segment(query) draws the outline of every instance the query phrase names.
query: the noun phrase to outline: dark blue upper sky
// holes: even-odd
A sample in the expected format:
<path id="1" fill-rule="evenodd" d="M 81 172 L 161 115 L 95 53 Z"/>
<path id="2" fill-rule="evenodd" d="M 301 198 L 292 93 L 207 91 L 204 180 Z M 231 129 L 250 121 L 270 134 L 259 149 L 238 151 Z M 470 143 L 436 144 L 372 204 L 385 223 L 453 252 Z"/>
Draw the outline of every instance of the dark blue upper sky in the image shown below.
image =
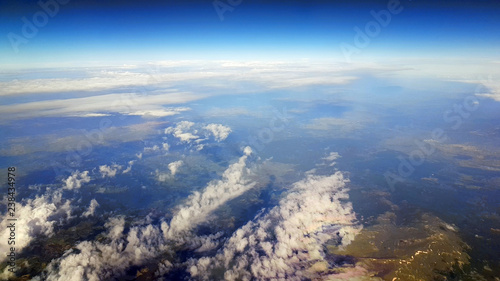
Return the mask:
<path id="1" fill-rule="evenodd" d="M 367 45 L 356 45 L 356 26 L 364 31 L 368 23 L 374 20 L 371 11 L 377 12 L 387 8 L 389 1 L 269 1 L 241 0 L 220 0 L 221 5 L 232 5 L 231 10 L 224 12 L 222 21 L 212 1 L 81 1 L 73 0 L 64 5 L 59 4 L 59 11 L 44 24 L 43 9 L 34 1 L 5 1 L 1 3 L 0 32 L 2 36 L 0 48 L 1 65 L 21 67 L 36 64 L 75 64 L 85 62 L 108 63 L 124 63 L 138 61 L 181 59 L 297 59 L 303 58 L 342 60 L 346 57 L 341 45 L 356 47 L 364 56 L 373 57 L 381 56 L 408 57 L 470 57 L 498 59 L 500 36 L 500 2 L 483 0 L 469 1 L 440 1 L 400 0 L 401 12 L 392 15 L 389 23 L 371 36 Z M 31 25 L 39 14 L 37 31 L 23 34 L 24 16 Z M 51 0 L 40 0 L 45 4 Z"/>

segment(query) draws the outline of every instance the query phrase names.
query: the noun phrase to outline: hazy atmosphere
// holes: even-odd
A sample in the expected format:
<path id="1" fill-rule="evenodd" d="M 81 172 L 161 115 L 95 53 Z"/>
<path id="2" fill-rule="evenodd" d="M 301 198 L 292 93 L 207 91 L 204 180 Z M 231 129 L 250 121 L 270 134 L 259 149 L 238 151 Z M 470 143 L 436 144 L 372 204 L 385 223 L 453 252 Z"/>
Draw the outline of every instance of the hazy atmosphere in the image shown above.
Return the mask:
<path id="1" fill-rule="evenodd" d="M 0 2 L 0 193 L 0 280 L 386 280 L 390 281 L 425 280 L 500 281 L 500 2 L 491 0 L 461 1 L 400 0 L 376 1 L 265 1 L 251 0 L 177 1 L 124 1 L 28 0 Z"/>

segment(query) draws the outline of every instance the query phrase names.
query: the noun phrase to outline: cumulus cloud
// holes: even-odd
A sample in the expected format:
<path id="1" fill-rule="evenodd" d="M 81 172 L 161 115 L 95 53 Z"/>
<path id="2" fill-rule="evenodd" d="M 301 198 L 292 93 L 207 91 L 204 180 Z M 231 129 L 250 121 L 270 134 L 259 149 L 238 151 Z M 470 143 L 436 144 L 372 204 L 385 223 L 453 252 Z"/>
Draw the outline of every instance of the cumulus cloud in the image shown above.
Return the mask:
<path id="1" fill-rule="evenodd" d="M 168 152 L 170 148 L 170 145 L 167 143 L 162 143 L 162 148 L 163 150 Z"/>
<path id="2" fill-rule="evenodd" d="M 169 127 L 164 130 L 165 134 L 172 134 L 182 142 L 187 142 L 188 144 L 191 140 L 200 138 L 196 135 L 193 135 L 197 133 L 197 130 L 192 130 L 192 132 L 189 132 L 190 130 L 195 124 L 194 122 L 186 121 L 182 121 L 177 123 L 175 127 Z"/>
<path id="3" fill-rule="evenodd" d="M 99 206 L 98 202 L 94 199 L 92 199 L 88 208 L 82 215 L 85 217 L 93 216 L 97 207 Z"/>
<path id="4" fill-rule="evenodd" d="M 63 189 L 65 189 L 72 190 L 81 188 L 82 184 L 83 183 L 87 183 L 91 180 L 89 174 L 88 176 L 89 171 L 85 171 L 80 173 L 79 171 L 75 171 L 74 173 L 65 180 L 63 180 L 64 184 Z"/>
<path id="5" fill-rule="evenodd" d="M 54 233 L 54 227 L 58 224 L 65 222 L 72 218 L 72 214 L 71 200 L 63 200 L 61 189 L 54 191 L 50 191 L 43 195 L 17 203 L 15 215 L 16 220 L 15 237 L 15 247 L 18 254 L 24 248 L 36 237 L 40 235 L 51 237 Z M 10 234 L 10 230 L 7 227 L 11 222 L 7 212 L 0 219 L 2 227 L 0 230 L 0 238 L 2 242 L 0 245 L 0 253 L 1 251 L 0 261 L 4 260 L 6 256 L 2 253 L 8 253 L 10 247 L 7 243 Z"/>
<path id="6" fill-rule="evenodd" d="M 99 91 L 116 87 L 130 86 L 143 83 L 148 80 L 148 74 L 144 73 L 136 73 L 128 71 L 115 71 L 103 70 L 93 74 L 89 73 L 89 77 L 76 79 L 43 79 L 21 80 L 16 80 L 9 82 L 2 82 L 1 84 L 6 90 L 2 95 L 11 95 L 36 92 L 41 93 L 66 92 L 73 91 Z"/>
<path id="7" fill-rule="evenodd" d="M 170 163 L 169 163 L 168 167 L 171 172 L 171 175 L 174 176 L 179 168 L 179 167 L 183 165 L 183 161 L 181 160 L 177 161 L 174 162 Z"/>
<path id="8" fill-rule="evenodd" d="M 356 223 L 356 218 L 350 203 L 343 203 L 348 197 L 345 180 L 340 172 L 328 176 L 308 175 L 305 179 L 295 183 L 290 192 L 278 205 L 265 214 L 248 223 L 236 231 L 215 257 L 204 257 L 197 260 L 192 260 L 189 270 L 192 277 L 202 280 L 209 280 L 213 278 L 223 278 L 214 274 L 224 268 L 223 280 L 293 280 L 318 279 L 319 277 L 310 267 L 315 263 L 324 261 L 323 245 L 327 240 L 336 239 L 341 246 L 349 244 L 362 227 Z"/>
<path id="9" fill-rule="evenodd" d="M 199 223 L 204 222 L 209 214 L 227 201 L 237 197 L 252 188 L 257 184 L 249 179 L 251 173 L 250 169 L 245 165 L 249 154 L 251 153 L 251 149 L 247 147 L 244 155 L 239 158 L 238 162 L 232 164 L 223 172 L 222 179 L 210 182 L 202 192 L 195 192 L 190 196 L 185 204 L 177 211 L 172 219 L 168 228 L 168 232 L 165 233 L 167 238 L 175 237 L 190 229 Z"/>
<path id="10" fill-rule="evenodd" d="M 123 216 L 110 218 L 105 225 L 108 239 L 100 242 L 83 241 L 59 258 L 53 260 L 47 267 L 47 271 L 37 280 L 101 280 L 123 276 L 130 267 L 141 265 L 167 251 L 174 245 L 182 245 L 186 249 L 202 252 L 212 251 L 222 246 L 214 256 L 208 256 L 188 261 L 187 266 L 192 278 L 203 280 L 271 280 L 293 280 L 316 279 L 325 275 L 312 269 L 314 264 L 322 263 L 327 264 L 323 247 L 326 241 L 335 241 L 341 247 L 350 243 L 361 228 L 357 221 L 351 204 L 347 202 L 348 196 L 345 185 L 347 181 L 340 172 L 327 176 L 308 174 L 306 178 L 293 184 L 284 198 L 280 200 L 279 204 L 267 212 L 261 212 L 252 220 L 236 231 L 226 241 L 222 237 L 222 232 L 200 237 L 191 232 L 197 225 L 206 222 L 212 212 L 227 202 L 256 186 L 252 169 L 248 168 L 247 161 L 252 152 L 251 147 L 244 147 L 242 156 L 225 170 L 221 179 L 212 181 L 200 192 L 195 192 L 181 205 L 175 209 L 171 220 L 163 219 L 158 226 L 146 221 L 141 225 L 127 224 Z M 168 272 L 173 266 L 170 262 L 162 261 L 159 270 L 159 275 Z M 332 152 L 324 160 L 334 160 L 339 156 Z M 88 212 L 98 206 L 96 202 L 90 204 Z M 221 268 L 225 274 L 220 277 Z"/>
<path id="11" fill-rule="evenodd" d="M 250 146 L 246 146 L 243 150 L 244 154 L 248 156 L 252 154 L 253 152 Z"/>
<path id="12" fill-rule="evenodd" d="M 218 142 L 226 139 L 231 131 L 231 130 L 229 127 L 221 125 L 222 124 L 216 124 L 212 123 L 205 126 L 204 128 L 209 131 L 213 134 L 215 138 Z"/>
<path id="13" fill-rule="evenodd" d="M 335 160 L 341 157 L 337 152 L 331 152 L 328 156 L 321 158 L 324 160 L 328 162 L 330 162 L 329 166 L 333 166 L 337 164 L 336 163 Z"/>
<path id="14" fill-rule="evenodd" d="M 74 247 L 74 249 L 67 251 L 62 257 L 55 259 L 47 266 L 46 271 L 42 276 L 36 277 L 40 280 L 54 281 L 57 280 L 85 280 L 94 281 L 111 279 L 125 274 L 126 269 L 133 265 L 141 264 L 150 259 L 158 255 L 160 250 L 165 250 L 160 228 L 151 225 L 131 227 L 127 234 L 124 233 L 125 225 L 125 221 L 123 217 L 113 217 L 105 225 L 110 242 L 106 243 L 86 241 L 81 242 Z"/>
<path id="15" fill-rule="evenodd" d="M 231 128 L 228 127 L 221 124 L 217 124 L 213 123 L 207 125 L 201 124 L 197 124 L 193 122 L 187 121 L 182 121 L 173 126 L 169 127 L 164 130 L 164 134 L 171 134 L 175 137 L 179 139 L 181 143 L 192 144 L 198 151 L 204 148 L 209 137 L 212 136 L 218 142 L 225 140 L 231 132 Z M 204 135 L 203 139 L 200 135 Z"/>
<path id="16" fill-rule="evenodd" d="M 125 220 L 123 216 L 119 216 L 117 217 L 111 217 L 105 224 L 106 229 L 107 227 L 107 237 L 111 238 L 112 240 L 116 240 L 120 238 L 125 228 Z"/>
<path id="17" fill-rule="evenodd" d="M 339 154 L 340 153 L 335 152 L 331 152 L 329 155 L 321 159 L 323 159 L 329 161 L 333 161 L 341 157 Z"/>
<path id="18" fill-rule="evenodd" d="M 109 177 L 115 177 L 117 172 L 122 169 L 122 166 L 117 164 L 113 164 L 109 166 L 107 165 L 103 165 L 99 166 L 99 171 L 101 174 L 102 178 Z"/>
<path id="19" fill-rule="evenodd" d="M 223 236 L 223 232 L 219 232 L 217 233 L 204 236 L 193 236 L 189 238 L 186 242 L 187 242 L 187 248 L 196 252 L 204 252 L 213 250 L 217 248 L 220 244 L 221 239 L 219 239 Z"/>
<path id="20" fill-rule="evenodd" d="M 155 169 L 155 174 L 158 181 L 160 182 L 164 182 L 170 179 L 172 179 L 172 177 L 171 173 L 165 173 L 161 172 L 157 169 L 156 171 Z"/>
<path id="21" fill-rule="evenodd" d="M 124 174 L 130 172 L 134 163 L 135 163 L 135 160 L 132 160 L 128 162 L 128 166 L 125 170 L 124 169 L 122 173 Z"/>
<path id="22" fill-rule="evenodd" d="M 175 161 L 168 164 L 168 167 L 170 171 L 170 173 L 168 173 L 160 172 L 158 169 L 156 170 L 155 171 L 156 176 L 158 181 L 162 182 L 173 179 L 178 170 L 184 163 L 182 160 L 177 160 L 179 161 Z"/>
<path id="23" fill-rule="evenodd" d="M 126 222 L 123 216 L 109 218 L 105 225 L 108 240 L 103 242 L 93 241 L 83 241 L 76 245 L 73 249 L 66 252 L 62 257 L 53 260 L 47 267 L 46 272 L 34 279 L 51 281 L 60 280 L 87 280 L 91 281 L 104 280 L 123 276 L 130 266 L 143 264 L 147 261 L 169 250 L 169 243 L 177 243 L 184 244 L 189 249 L 195 249 L 200 252 L 215 249 L 218 245 L 222 233 L 199 237 L 194 236 L 189 233 L 190 229 L 205 221 L 210 212 L 216 209 L 227 201 L 236 197 L 256 185 L 247 179 L 250 172 L 245 163 L 251 151 L 248 147 L 243 156 L 235 163 L 229 166 L 223 174 L 222 179 L 210 182 L 202 192 L 196 192 L 188 198 L 187 202 L 176 211 L 170 223 L 164 220 L 157 226 L 151 224 L 134 226 L 126 232 Z M 168 272 L 172 267 L 171 262 L 163 261 L 159 270 L 161 274 Z"/>

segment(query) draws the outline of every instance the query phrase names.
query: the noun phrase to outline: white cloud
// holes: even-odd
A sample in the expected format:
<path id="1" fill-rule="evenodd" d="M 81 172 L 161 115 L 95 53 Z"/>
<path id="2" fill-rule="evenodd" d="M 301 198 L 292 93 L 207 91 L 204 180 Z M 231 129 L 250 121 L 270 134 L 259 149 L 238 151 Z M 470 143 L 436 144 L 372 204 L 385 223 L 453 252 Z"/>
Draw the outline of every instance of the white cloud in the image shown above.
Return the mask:
<path id="1" fill-rule="evenodd" d="M 249 156 L 250 155 L 251 155 L 253 151 L 252 150 L 250 146 L 246 146 L 243 151 L 245 155 Z"/>
<path id="2" fill-rule="evenodd" d="M 255 187 L 256 183 L 249 180 L 251 172 L 246 166 L 246 161 L 248 157 L 247 152 L 252 149 L 245 149 L 245 155 L 239 158 L 238 162 L 230 165 L 222 175 L 222 179 L 210 182 L 202 192 L 195 192 L 190 196 L 185 204 L 175 214 L 170 223 L 166 238 L 176 237 L 189 230 L 196 225 L 205 221 L 208 215 L 222 204 L 242 194 L 251 188 Z"/>
<path id="3" fill-rule="evenodd" d="M 290 88 L 314 84 L 332 84 L 345 83 L 353 78 L 342 74 L 346 70 L 330 63 L 316 63 L 309 61 L 285 62 L 271 61 L 159 61 L 148 65 L 156 68 L 154 72 L 146 73 L 141 68 L 101 69 L 87 72 L 87 77 L 81 78 L 60 78 L 15 80 L 4 82 L 0 82 L 0 86 L 3 90 L 1 95 L 14 95 L 32 93 L 73 92 L 77 91 L 96 92 L 118 88 L 125 88 L 144 86 L 153 87 L 161 85 L 167 85 L 177 82 L 202 82 L 206 84 L 215 83 L 222 79 L 228 83 L 237 83 L 245 81 L 250 81 L 263 84 L 270 88 L 283 87 Z M 187 67 L 190 71 L 168 71 L 173 65 Z M 246 75 L 238 75 L 242 73 Z"/>
<path id="4" fill-rule="evenodd" d="M 170 179 L 172 179 L 172 177 L 171 173 L 164 173 L 160 172 L 157 168 L 157 170 L 155 170 L 156 177 L 159 182 L 164 182 Z"/>
<path id="5" fill-rule="evenodd" d="M 215 139 L 219 142 L 226 139 L 231 131 L 231 130 L 229 127 L 221 125 L 222 124 L 213 124 L 213 123 L 205 126 L 204 129 L 208 130 L 209 131 L 214 135 Z"/>
<path id="6" fill-rule="evenodd" d="M 163 150 L 168 152 L 170 147 L 171 146 L 167 143 L 162 143 L 162 148 Z"/>
<path id="7" fill-rule="evenodd" d="M 206 221 L 209 214 L 226 202 L 240 195 L 257 184 L 249 180 L 251 172 L 247 167 L 246 160 L 252 149 L 247 148 L 244 155 L 235 163 L 229 166 L 223 174 L 222 179 L 210 182 L 202 192 L 195 192 L 177 210 L 169 224 L 164 219 L 158 227 L 153 225 L 133 226 L 126 232 L 126 222 L 123 216 L 110 218 L 106 224 L 106 235 L 109 239 L 104 242 L 90 241 L 82 241 L 73 248 L 77 250 L 68 250 L 62 257 L 53 260 L 46 268 L 46 272 L 36 278 L 40 280 L 54 281 L 59 280 L 87 280 L 91 281 L 104 280 L 123 276 L 130 266 L 143 264 L 148 261 L 169 250 L 172 244 L 183 245 L 189 249 L 200 252 L 212 250 L 218 246 L 222 233 L 199 237 L 194 236 L 190 231 L 195 226 Z M 162 275 L 172 269 L 172 264 L 164 260 L 159 271 Z"/>
<path id="8" fill-rule="evenodd" d="M 329 155 L 321 159 L 323 159 L 329 161 L 333 161 L 341 157 L 337 152 L 331 152 Z"/>
<path id="9" fill-rule="evenodd" d="M 122 173 L 124 174 L 130 172 L 132 168 L 132 167 L 136 160 L 132 160 L 128 162 L 128 166 L 125 170 L 124 169 Z"/>
<path id="10" fill-rule="evenodd" d="M 189 93 L 174 92 L 176 93 L 164 93 L 145 95 L 140 95 L 129 93 L 99 95 L 81 98 L 59 99 L 55 99 L 22 103 L 10 105 L 0 105 L 0 110 L 3 118 L 11 119 L 22 118 L 29 118 L 53 116 L 85 116 L 89 114 L 107 114 L 110 112 L 128 115 L 148 115 L 170 112 L 174 114 L 183 111 L 184 107 L 179 110 L 166 110 L 160 105 L 185 103 L 201 98 Z"/>
<path id="11" fill-rule="evenodd" d="M 90 203 L 89 207 L 82 215 L 85 217 L 93 216 L 97 207 L 99 206 L 98 202 L 94 199 L 92 199 Z"/>
<path id="12" fill-rule="evenodd" d="M 74 117 L 104 117 L 111 116 L 111 114 L 99 113 L 82 113 L 84 114 L 79 114 L 71 115 Z"/>
<path id="13" fill-rule="evenodd" d="M 33 199 L 28 199 L 17 203 L 16 207 L 15 218 L 15 244 L 16 252 L 19 253 L 36 237 L 41 235 L 51 237 L 54 233 L 54 227 L 59 224 L 64 222 L 72 218 L 71 214 L 72 212 L 71 201 L 62 199 L 62 193 L 60 190 L 50 191 L 41 196 L 37 196 Z M 0 253 L 1 251 L 0 261 L 2 261 L 7 257 L 2 253 L 8 253 L 10 247 L 7 243 L 10 233 L 10 229 L 6 227 L 12 222 L 7 212 L 0 218 L 2 227 L 0 230 L 0 238 L 2 242 L 0 245 Z"/>
<path id="14" fill-rule="evenodd" d="M 210 182 L 202 192 L 194 192 L 182 206 L 175 212 L 170 224 L 163 223 L 162 228 L 166 238 L 170 239 L 182 237 L 180 234 L 185 234 L 193 227 L 200 223 L 205 221 L 208 215 L 214 210 L 229 200 L 235 198 L 256 185 L 256 183 L 250 180 L 252 172 L 246 166 L 246 161 L 251 152 L 250 146 L 244 149 L 244 155 L 235 163 L 229 166 L 223 174 L 222 179 Z M 171 170 L 171 174 L 163 174 L 156 171 L 158 177 L 160 181 L 168 179 L 176 173 Z M 169 168 L 173 168 L 177 169 L 184 162 L 180 161 L 170 163 Z"/>
<path id="15" fill-rule="evenodd" d="M 181 160 L 177 161 L 176 161 L 168 164 L 168 167 L 171 172 L 171 175 L 174 176 L 179 168 L 183 165 L 183 161 Z"/>
<path id="16" fill-rule="evenodd" d="M 226 170 L 221 180 L 209 183 L 203 192 L 193 194 L 185 205 L 181 207 L 169 224 L 163 220 L 160 227 L 149 225 L 131 227 L 129 231 L 125 231 L 125 217 L 112 217 L 105 225 L 107 229 L 107 237 L 111 240 L 107 243 L 84 241 L 75 246 L 78 252 L 70 250 L 61 257 L 52 261 L 47 267 L 47 274 L 39 277 L 49 281 L 60 280 L 99 280 L 115 278 L 124 274 L 126 269 L 133 265 L 139 265 L 167 250 L 166 238 L 182 241 L 186 236 L 181 235 L 197 224 L 203 222 L 208 214 L 226 201 L 239 195 L 255 185 L 244 179 L 247 172 L 245 161 L 248 156 L 244 155 Z M 212 249 L 216 246 L 216 240 L 221 234 L 217 234 L 186 241 L 191 248 L 197 248 L 201 251 Z M 166 265 L 162 272 L 168 271 L 170 266 Z"/>
<path id="17" fill-rule="evenodd" d="M 322 176 L 308 175 L 307 178 L 294 184 L 289 194 L 279 202 L 279 205 L 272 209 L 266 214 L 248 223 L 236 231 L 215 257 L 204 257 L 192 262 L 189 270 L 192 277 L 203 280 L 210 280 L 212 271 L 224 269 L 225 280 L 289 280 L 320 279 L 319 275 L 308 269 L 312 264 L 323 261 L 323 244 L 328 240 L 335 237 L 339 240 L 341 245 L 347 245 L 362 228 L 356 222 L 356 218 L 350 203 L 342 203 L 348 196 L 342 173 L 338 172 L 330 176 Z"/>
<path id="18" fill-rule="evenodd" d="M 314 168 L 310 170 L 309 170 L 304 173 L 306 175 L 314 174 L 318 171 L 316 170 L 318 169 Z"/>
<path id="19" fill-rule="evenodd" d="M 478 87 L 475 94 L 478 96 L 482 96 L 493 99 L 496 101 L 500 101 L 500 83 L 498 79 L 494 79 L 494 81 L 490 76 L 488 80 L 483 80 L 477 81 L 475 82 L 482 85 L 485 87 L 480 88 Z"/>
<path id="20" fill-rule="evenodd" d="M 156 170 L 155 171 L 156 176 L 158 181 L 162 182 L 173 179 L 178 170 L 184 163 L 182 160 L 177 160 L 179 161 L 175 161 L 168 164 L 168 167 L 170 171 L 170 173 L 168 173 L 160 172 L 158 169 Z"/>
<path id="21" fill-rule="evenodd" d="M 175 127 L 169 127 L 165 129 L 164 133 L 167 134 L 172 134 L 182 142 L 187 142 L 187 143 L 191 142 L 191 140 L 200 138 L 196 135 L 193 135 L 197 133 L 197 130 L 192 130 L 192 132 L 188 132 L 195 124 L 195 123 L 188 121 L 182 121 L 177 123 Z"/>
<path id="22" fill-rule="evenodd" d="M 120 216 L 116 217 L 111 217 L 105 224 L 106 229 L 107 227 L 107 235 L 110 239 L 115 240 L 119 239 L 123 233 L 123 232 L 125 228 L 125 220 L 123 216 Z"/>
<path id="23" fill-rule="evenodd" d="M 252 151 L 249 147 L 245 147 L 242 155 L 237 162 L 230 165 L 223 174 L 221 179 L 210 182 L 203 191 L 194 193 L 175 211 L 170 222 L 162 220 L 159 226 L 151 225 L 149 220 L 142 226 L 133 224 L 128 231 L 124 216 L 110 218 L 105 225 L 107 240 L 103 242 L 84 241 L 74 246 L 78 251 L 68 251 L 61 257 L 52 261 L 47 268 L 47 273 L 39 277 L 46 280 L 101 280 L 123 276 L 130 266 L 143 264 L 148 260 L 156 257 L 173 245 L 183 245 L 187 249 L 202 252 L 214 250 L 224 243 L 215 256 L 209 256 L 188 262 L 188 270 L 194 279 L 210 279 L 212 271 L 224 268 L 224 280 L 245 280 L 253 278 L 257 280 L 279 279 L 287 276 L 289 280 L 316 279 L 320 276 L 308 268 L 317 262 L 324 262 L 323 245 L 328 239 L 337 238 L 340 245 L 347 245 L 361 228 L 357 222 L 351 204 L 347 202 L 348 196 L 344 178 L 340 172 L 327 176 L 309 175 L 304 179 L 292 185 L 287 196 L 280 200 L 279 204 L 267 213 L 261 214 L 233 233 L 229 239 L 224 241 L 221 233 L 198 237 L 190 232 L 194 227 L 207 221 L 212 212 L 228 201 L 255 187 L 257 183 L 251 180 L 255 177 L 246 162 Z M 173 266 L 169 261 L 161 266 L 161 273 L 167 273 Z M 324 158 L 335 159 L 339 156 L 334 153 Z"/>
<path id="24" fill-rule="evenodd" d="M 164 132 L 166 134 L 171 134 L 175 137 L 179 139 L 181 143 L 194 144 L 197 151 L 201 150 L 205 147 L 206 143 L 202 143 L 207 141 L 209 136 L 213 135 L 215 140 L 219 142 L 226 139 L 231 131 L 229 127 L 219 124 L 212 123 L 207 125 L 201 124 L 195 124 L 194 122 L 186 121 L 183 121 L 176 123 L 176 126 L 172 126 L 165 129 Z M 206 138 L 201 138 L 198 134 L 203 134 Z"/>
<path id="25" fill-rule="evenodd" d="M 81 188 L 82 184 L 83 183 L 87 183 L 91 180 L 89 174 L 88 176 L 89 171 L 85 171 L 80 173 L 79 171 L 75 171 L 67 179 L 63 181 L 64 183 L 63 189 L 74 190 L 72 189 L 77 189 Z"/>
<path id="26" fill-rule="evenodd" d="M 169 130 L 173 130 L 174 133 L 176 130 L 180 130 L 181 131 L 190 129 L 191 127 L 195 125 L 195 123 L 194 122 L 186 121 L 181 121 L 177 123 L 175 129 L 167 129 Z M 166 129 L 165 133 L 167 133 L 167 131 Z M 168 132 L 169 134 L 170 132 L 170 131 Z"/>
<path id="27" fill-rule="evenodd" d="M 218 247 L 220 244 L 221 237 L 223 236 L 223 232 L 217 232 L 219 233 L 212 234 L 205 236 L 195 236 L 189 237 L 191 238 L 185 242 L 187 242 L 187 246 L 190 250 L 194 250 L 197 252 L 204 252 L 212 250 Z"/>
<path id="28" fill-rule="evenodd" d="M 329 166 L 333 166 L 337 164 L 336 163 L 335 160 L 341 157 L 337 152 L 331 152 L 329 155 L 321 159 L 328 161 L 329 162 L 330 162 Z"/>
<path id="29" fill-rule="evenodd" d="M 103 165 L 99 166 L 99 171 L 101 174 L 102 178 L 109 177 L 115 177 L 117 172 L 122 169 L 122 166 L 117 164 L 113 164 L 109 166 L 107 165 Z"/>
<path id="30" fill-rule="evenodd" d="M 164 108 L 163 105 L 181 104 L 223 94 L 245 94 L 259 92 L 270 89 L 283 88 L 294 89 L 307 86 L 345 84 L 358 78 L 344 73 L 346 69 L 330 63 L 314 63 L 309 61 L 289 62 L 254 62 L 202 61 L 185 61 L 183 62 L 157 62 L 149 65 L 157 68 L 153 73 L 145 73 L 143 68 L 124 68 L 83 70 L 87 76 L 83 78 L 60 78 L 60 72 L 52 78 L 15 80 L 0 82 L 1 96 L 10 96 L 29 95 L 33 101 L 0 107 L 2 119 L 31 118 L 45 116 L 70 116 L 93 117 L 104 116 L 115 113 L 155 118 L 178 114 L 181 110 Z M 181 92 L 171 86 L 177 84 L 199 85 L 213 90 L 208 93 Z M 62 99 L 47 99 L 51 93 L 82 93 L 91 96 Z M 169 71 L 173 64 L 186 66 L 188 71 Z M 239 87 L 243 82 L 251 87 Z M 126 92 L 121 91 L 132 88 L 136 91 Z M 43 99 L 35 99 L 40 95 L 44 95 Z M 374 73 L 380 69 L 373 68 Z"/>
<path id="31" fill-rule="evenodd" d="M 191 133 L 176 133 L 178 134 L 173 134 L 183 142 L 190 142 L 191 140 L 199 138 L 199 136 L 197 136 Z"/>
<path id="32" fill-rule="evenodd" d="M 124 169 L 122 173 L 125 174 L 131 171 L 132 167 L 132 165 L 129 165 L 125 170 Z"/>
<path id="33" fill-rule="evenodd" d="M 110 220 L 104 225 L 108 229 L 107 234 L 111 241 L 107 243 L 85 241 L 81 242 L 74 247 L 77 251 L 71 250 L 67 251 L 62 257 L 53 260 L 46 268 L 47 272 L 40 277 L 46 281 L 85 280 L 94 281 L 111 279 L 124 275 L 126 269 L 132 265 L 138 265 L 158 255 L 160 251 L 165 250 L 164 243 L 160 229 L 151 225 L 131 227 L 127 234 L 124 233 L 125 225 L 125 221 L 123 217 L 110 218 Z"/>

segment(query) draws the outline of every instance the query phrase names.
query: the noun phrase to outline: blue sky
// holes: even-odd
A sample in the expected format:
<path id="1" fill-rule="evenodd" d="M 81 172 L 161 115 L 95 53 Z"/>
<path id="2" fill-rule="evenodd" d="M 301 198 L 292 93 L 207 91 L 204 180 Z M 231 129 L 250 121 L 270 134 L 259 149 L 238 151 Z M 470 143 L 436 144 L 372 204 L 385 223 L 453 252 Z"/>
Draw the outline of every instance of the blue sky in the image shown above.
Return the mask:
<path id="1" fill-rule="evenodd" d="M 137 1 L 72 1 L 59 7 L 59 11 L 39 28 L 32 38 L 23 37 L 23 16 L 33 23 L 33 16 L 38 12 L 43 11 L 36 1 L 13 1 L 1 2 L 0 32 L 2 36 L 0 48 L 1 65 L 8 67 L 20 67 L 90 63 L 122 63 L 138 61 L 189 59 L 237 59 L 297 59 L 301 58 L 341 60 L 346 59 L 340 47 L 342 43 L 354 45 L 356 26 L 363 30 L 373 18 L 370 12 L 386 9 L 389 1 L 271 1 L 254 1 L 244 0 L 231 11 L 224 12 L 222 21 L 211 1 L 149 1 L 145 4 Z M 498 59 L 500 36 L 500 6 L 497 1 L 436 1 L 400 0 L 402 11 L 391 16 L 391 21 L 370 39 L 370 44 L 362 48 L 360 58 L 392 56 L 399 57 L 472 57 Z M 18 53 L 14 52 L 9 34 L 15 34 L 27 40 L 17 45 Z M 220 2 L 228 4 L 226 0 Z"/>

